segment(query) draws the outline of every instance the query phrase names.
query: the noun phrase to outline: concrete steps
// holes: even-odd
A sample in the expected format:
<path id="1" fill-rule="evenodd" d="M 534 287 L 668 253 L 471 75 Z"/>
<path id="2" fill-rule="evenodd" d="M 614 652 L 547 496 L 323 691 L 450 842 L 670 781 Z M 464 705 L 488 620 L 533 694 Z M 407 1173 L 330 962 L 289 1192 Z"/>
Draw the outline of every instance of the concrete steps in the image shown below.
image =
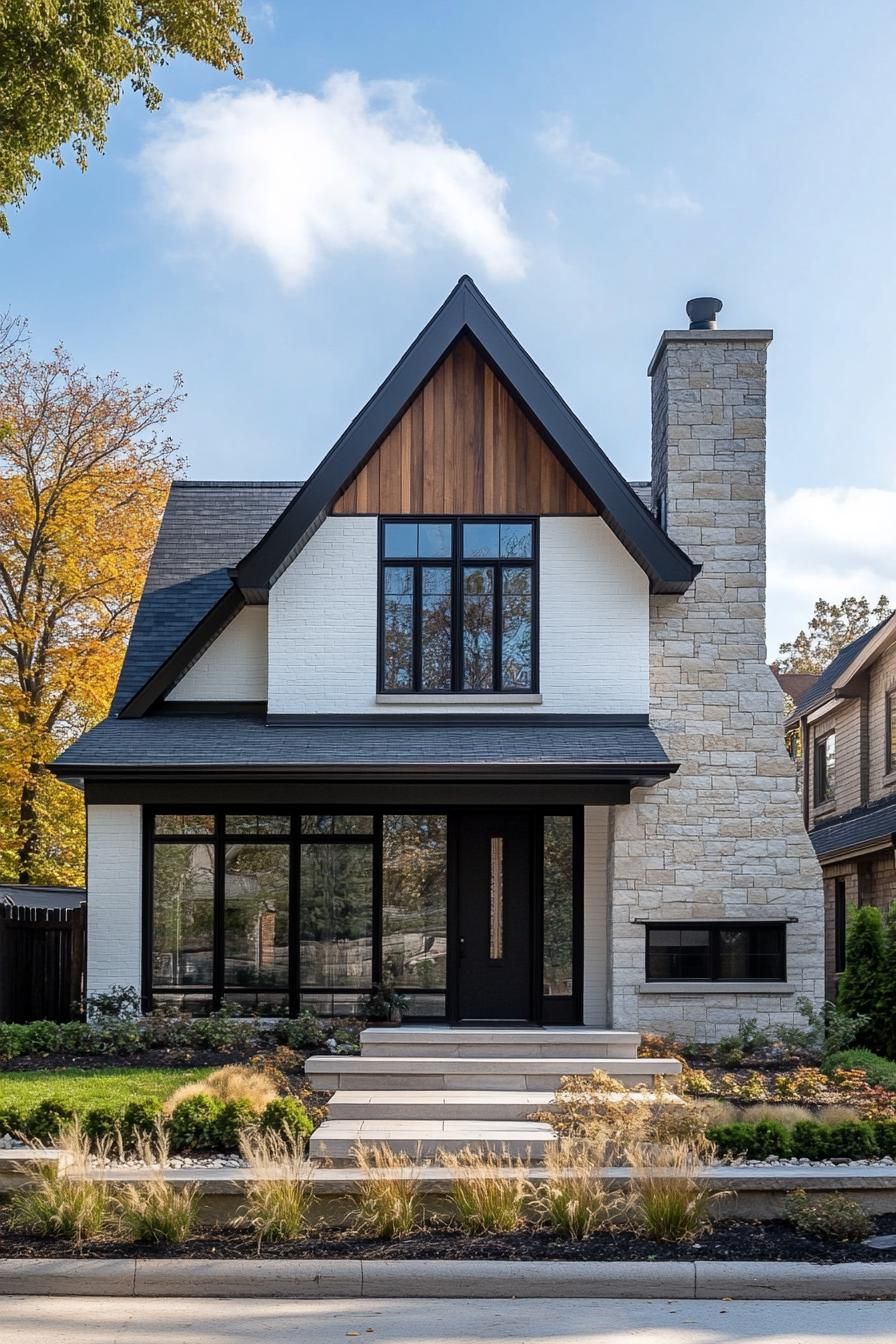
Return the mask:
<path id="1" fill-rule="evenodd" d="M 640 1041 L 639 1033 L 583 1028 L 525 1028 L 504 1030 L 483 1028 L 401 1027 L 397 1028 L 366 1028 L 360 1035 L 362 1056 L 393 1058 L 427 1057 L 486 1058 L 490 1057 L 543 1059 L 550 1058 L 580 1059 L 607 1058 L 635 1059 Z"/>
<path id="2" fill-rule="evenodd" d="M 356 1090 L 405 1090 L 443 1092 L 449 1089 L 519 1091 L 556 1091 L 564 1075 L 589 1075 L 597 1068 L 631 1086 L 651 1086 L 655 1075 L 671 1076 L 680 1073 L 680 1064 L 673 1060 L 616 1059 L 603 1057 L 544 1058 L 495 1056 L 464 1058 L 440 1056 L 429 1057 L 331 1056 L 308 1057 L 305 1064 L 306 1077 L 313 1088 L 319 1091 Z"/>
<path id="3" fill-rule="evenodd" d="M 552 1090 L 534 1091 L 465 1090 L 459 1088 L 445 1091 L 377 1091 L 349 1090 L 336 1092 L 329 1101 L 327 1111 L 329 1119 L 363 1121 L 436 1119 L 442 1121 L 525 1121 L 531 1114 L 551 1109 L 555 1094 Z"/>
<path id="4" fill-rule="evenodd" d="M 387 1146 L 397 1153 L 405 1153 L 412 1161 L 433 1159 L 441 1152 L 456 1152 L 466 1149 L 474 1149 L 483 1153 L 492 1152 L 520 1161 L 543 1161 L 546 1147 L 556 1139 L 552 1125 L 534 1122 L 438 1120 L 345 1120 L 326 1120 L 311 1137 L 309 1154 L 312 1159 L 329 1161 L 334 1165 L 355 1165 L 358 1146 Z"/>
<path id="5" fill-rule="evenodd" d="M 358 1146 L 386 1146 L 428 1162 L 440 1153 L 475 1147 L 525 1161 L 540 1162 L 555 1136 L 552 1125 L 527 1119 L 532 1113 L 550 1109 L 563 1078 L 602 1070 L 631 1088 L 652 1086 L 655 1076 L 679 1074 L 679 1062 L 669 1059 L 639 1060 L 639 1034 L 587 1028 L 434 1027 L 366 1028 L 361 1034 L 361 1056 L 311 1056 L 305 1063 L 306 1078 L 314 1090 L 333 1093 L 327 1119 L 310 1138 L 310 1157 L 339 1166 L 353 1165 Z"/>

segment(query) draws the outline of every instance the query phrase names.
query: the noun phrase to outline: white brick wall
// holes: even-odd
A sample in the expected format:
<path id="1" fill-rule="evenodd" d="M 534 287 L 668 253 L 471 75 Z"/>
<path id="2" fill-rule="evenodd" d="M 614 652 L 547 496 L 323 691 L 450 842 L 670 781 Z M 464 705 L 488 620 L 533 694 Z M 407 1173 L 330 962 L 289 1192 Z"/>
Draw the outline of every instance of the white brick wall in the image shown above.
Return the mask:
<path id="1" fill-rule="evenodd" d="M 505 712 L 647 713 L 649 688 L 648 579 L 601 519 L 553 517 L 541 519 L 540 531 L 540 706 L 487 706 Z M 432 712 L 432 705 L 376 704 L 377 562 L 377 519 L 365 517 L 330 517 L 322 525 L 270 593 L 268 699 L 270 713 L 307 713 Z M 462 702 L 438 708 L 469 713 L 470 705 Z"/>
<path id="2" fill-rule="evenodd" d="M 243 607 L 166 697 L 170 701 L 264 701 L 267 697 L 267 641 L 268 609 L 263 605 Z"/>
<path id="3" fill-rule="evenodd" d="M 608 990 L 607 977 L 608 965 L 608 854 L 610 811 L 608 807 L 589 806 L 584 808 L 584 841 L 583 1020 L 586 1025 L 605 1026 L 608 1022 Z"/>
<path id="4" fill-rule="evenodd" d="M 141 883 L 142 862 L 141 809 L 138 805 L 93 805 L 87 807 L 88 952 L 87 995 L 110 989 L 113 984 L 141 988 L 141 943 L 142 921 Z"/>

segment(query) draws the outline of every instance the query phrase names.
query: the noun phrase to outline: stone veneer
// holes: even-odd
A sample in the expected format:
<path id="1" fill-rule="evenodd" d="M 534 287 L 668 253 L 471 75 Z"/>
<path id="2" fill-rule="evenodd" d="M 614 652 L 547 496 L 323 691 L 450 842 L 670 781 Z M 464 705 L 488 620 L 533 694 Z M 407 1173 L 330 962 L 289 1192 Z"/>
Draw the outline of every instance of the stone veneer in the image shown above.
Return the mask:
<path id="1" fill-rule="evenodd" d="M 679 772 L 664 784 L 634 793 L 631 806 L 615 808 L 611 857 L 612 1023 L 615 1028 L 663 1029 L 709 1041 L 734 1030 L 740 1017 L 757 1017 L 761 1023 L 801 1021 L 795 1001 L 802 994 L 818 1003 L 824 995 L 824 903 L 820 868 L 805 830 L 783 737 L 783 696 L 766 664 L 765 633 L 765 385 L 768 331 L 674 331 L 664 333 L 652 364 L 652 477 L 654 505 L 664 496 L 668 533 L 703 569 L 686 595 L 651 598 L 651 721 Z M 721 920 L 791 919 L 787 934 L 787 991 L 767 989 L 738 993 L 701 984 L 690 993 L 645 992 L 645 920 Z"/>

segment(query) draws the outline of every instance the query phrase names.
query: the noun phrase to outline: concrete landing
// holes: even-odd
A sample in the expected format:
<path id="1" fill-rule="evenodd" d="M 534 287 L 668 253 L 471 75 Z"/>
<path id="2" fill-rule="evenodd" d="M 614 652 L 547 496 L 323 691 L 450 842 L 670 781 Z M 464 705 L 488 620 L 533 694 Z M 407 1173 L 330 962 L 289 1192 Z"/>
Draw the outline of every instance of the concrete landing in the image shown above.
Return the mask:
<path id="1" fill-rule="evenodd" d="M 495 1153 L 520 1161 L 542 1161 L 547 1146 L 556 1138 L 550 1124 L 519 1121 L 507 1121 L 422 1119 L 416 1120 L 370 1119 L 366 1120 L 327 1120 L 311 1137 L 309 1155 L 314 1160 L 324 1159 L 336 1165 L 356 1165 L 356 1150 L 360 1145 L 387 1146 L 395 1152 L 405 1153 L 413 1159 L 433 1159 L 440 1151 L 450 1153 L 469 1148 Z"/>

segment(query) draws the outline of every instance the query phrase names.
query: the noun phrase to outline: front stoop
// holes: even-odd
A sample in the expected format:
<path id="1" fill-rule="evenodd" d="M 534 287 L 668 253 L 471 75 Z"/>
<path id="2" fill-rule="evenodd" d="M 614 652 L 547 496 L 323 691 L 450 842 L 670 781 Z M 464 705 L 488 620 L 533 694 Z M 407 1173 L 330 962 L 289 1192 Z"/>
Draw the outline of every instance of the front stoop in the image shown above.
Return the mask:
<path id="1" fill-rule="evenodd" d="M 385 1146 L 430 1160 L 439 1153 L 471 1148 L 496 1152 L 518 1160 L 541 1161 L 555 1135 L 551 1125 L 530 1120 L 532 1114 L 550 1109 L 563 1076 L 589 1076 L 598 1068 L 631 1088 L 652 1086 L 656 1075 L 675 1076 L 681 1065 L 674 1059 L 639 1060 L 639 1034 L 587 1028 L 500 1028 L 404 1027 L 367 1029 L 361 1033 L 361 1056 L 311 1056 L 305 1063 L 306 1078 L 316 1090 L 333 1092 L 327 1119 L 311 1138 L 310 1156 L 339 1165 L 351 1164 L 357 1146 Z"/>

